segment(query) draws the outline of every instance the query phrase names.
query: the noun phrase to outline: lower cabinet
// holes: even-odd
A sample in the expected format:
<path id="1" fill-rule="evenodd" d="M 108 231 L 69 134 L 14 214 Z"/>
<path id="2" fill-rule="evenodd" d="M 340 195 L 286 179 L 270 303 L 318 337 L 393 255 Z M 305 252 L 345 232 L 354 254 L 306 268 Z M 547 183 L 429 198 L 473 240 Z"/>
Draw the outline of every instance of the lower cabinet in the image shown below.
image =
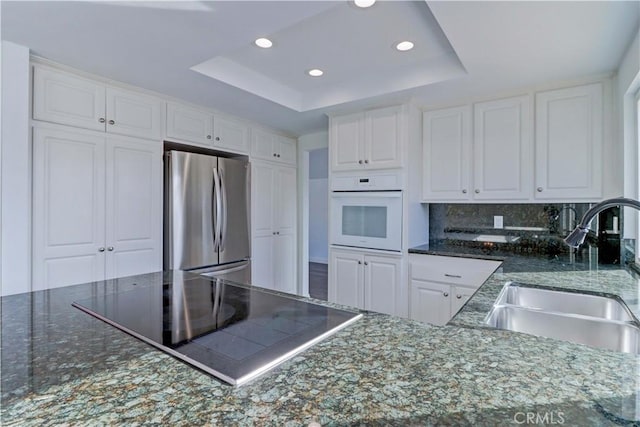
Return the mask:
<path id="1" fill-rule="evenodd" d="M 158 142 L 54 125 L 34 127 L 33 137 L 32 289 L 36 290 L 144 273 L 161 270 L 162 246 L 161 232 L 162 222 L 162 144 Z"/>
<path id="2" fill-rule="evenodd" d="M 400 256 L 366 253 L 355 250 L 346 250 L 330 248 L 328 297 L 330 302 L 383 313 L 401 316 L 407 316 L 407 297 L 406 286 L 402 286 L 402 257 Z"/>
<path id="3" fill-rule="evenodd" d="M 436 325 L 444 325 L 458 312 L 484 282 L 499 266 L 502 262 L 494 261 L 430 255 L 410 255 L 410 318 Z"/>

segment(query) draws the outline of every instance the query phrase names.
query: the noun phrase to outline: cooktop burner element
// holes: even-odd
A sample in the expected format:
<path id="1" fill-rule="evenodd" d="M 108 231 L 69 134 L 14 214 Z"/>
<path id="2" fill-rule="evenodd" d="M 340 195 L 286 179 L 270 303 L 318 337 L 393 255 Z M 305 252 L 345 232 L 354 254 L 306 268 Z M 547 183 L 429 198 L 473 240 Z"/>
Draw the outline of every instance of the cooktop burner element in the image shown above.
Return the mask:
<path id="1" fill-rule="evenodd" d="M 73 306 L 233 385 L 242 385 L 360 318 L 361 314 L 315 304 L 214 278 L 199 278 L 186 281 L 177 280 L 170 284 L 141 286 L 131 291 L 102 295 L 74 302 Z"/>

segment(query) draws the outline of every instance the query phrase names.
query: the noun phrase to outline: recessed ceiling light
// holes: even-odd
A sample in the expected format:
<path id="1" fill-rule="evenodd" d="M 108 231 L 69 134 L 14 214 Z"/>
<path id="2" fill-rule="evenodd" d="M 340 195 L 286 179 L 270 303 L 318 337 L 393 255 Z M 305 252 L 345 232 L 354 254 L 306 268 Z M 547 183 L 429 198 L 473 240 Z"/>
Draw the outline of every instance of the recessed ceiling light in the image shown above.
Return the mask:
<path id="1" fill-rule="evenodd" d="M 259 38 L 255 40 L 255 44 L 259 47 L 264 48 L 268 48 L 272 47 L 273 44 L 272 41 L 266 38 Z"/>
<path id="2" fill-rule="evenodd" d="M 359 7 L 362 8 L 367 8 L 371 6 L 375 3 L 376 0 L 354 0 L 354 4 Z"/>
<path id="3" fill-rule="evenodd" d="M 401 41 L 403 42 L 400 42 L 396 45 L 396 49 L 400 51 L 406 51 L 410 50 L 414 47 L 414 43 L 413 43 L 410 41 Z"/>
<path id="4" fill-rule="evenodd" d="M 318 69 L 312 69 L 308 71 L 308 74 L 313 77 L 319 77 L 323 75 L 324 73 L 322 70 Z"/>

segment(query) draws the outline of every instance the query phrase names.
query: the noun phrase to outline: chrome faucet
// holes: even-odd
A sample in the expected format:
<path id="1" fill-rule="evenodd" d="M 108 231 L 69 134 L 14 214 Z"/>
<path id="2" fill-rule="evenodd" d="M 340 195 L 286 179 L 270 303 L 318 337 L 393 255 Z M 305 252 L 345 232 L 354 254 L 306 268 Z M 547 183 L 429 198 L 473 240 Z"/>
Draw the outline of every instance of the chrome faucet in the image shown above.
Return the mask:
<path id="1" fill-rule="evenodd" d="M 576 248 L 583 243 L 589 230 L 588 226 L 594 217 L 601 212 L 609 208 L 617 206 L 625 206 L 632 207 L 640 211 L 640 201 L 627 198 L 620 197 L 605 200 L 593 206 L 586 212 L 578 225 L 564 240 L 567 245 L 573 248 Z"/>

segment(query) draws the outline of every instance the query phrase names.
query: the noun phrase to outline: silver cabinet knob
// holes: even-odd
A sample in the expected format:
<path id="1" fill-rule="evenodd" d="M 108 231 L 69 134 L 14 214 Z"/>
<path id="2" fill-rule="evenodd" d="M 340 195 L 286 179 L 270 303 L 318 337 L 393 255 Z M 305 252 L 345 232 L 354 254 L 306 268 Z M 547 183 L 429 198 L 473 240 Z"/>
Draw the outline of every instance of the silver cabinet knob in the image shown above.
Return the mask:
<path id="1" fill-rule="evenodd" d="M 474 191 L 477 195 L 478 193 L 479 195 L 480 191 L 479 189 L 475 189 Z"/>
<path id="2" fill-rule="evenodd" d="M 100 252 L 104 252 L 105 250 L 105 248 L 103 247 L 101 247 L 97 250 Z"/>
<path id="3" fill-rule="evenodd" d="M 114 247 L 110 246 L 108 247 L 107 248 L 108 251 L 113 251 L 114 249 Z"/>
<path id="4" fill-rule="evenodd" d="M 277 154 L 275 153 L 273 153 L 273 157 L 277 157 Z"/>
<path id="5" fill-rule="evenodd" d="M 272 232 L 272 235 L 276 235 L 276 232 Z"/>
<path id="6" fill-rule="evenodd" d="M 449 295 L 449 293 L 445 292 L 443 294 L 444 297 L 448 297 Z"/>
<path id="7" fill-rule="evenodd" d="M 467 193 L 467 189 L 462 189 L 462 193 L 465 194 Z"/>
<path id="8" fill-rule="evenodd" d="M 541 187 L 537 187 L 537 192 L 542 192 L 543 190 L 543 188 Z"/>
<path id="9" fill-rule="evenodd" d="M 365 261 L 364 264 L 366 266 L 368 266 L 368 262 Z"/>
<path id="10" fill-rule="evenodd" d="M 220 141 L 220 137 L 215 137 L 216 142 L 217 141 Z"/>
<path id="11" fill-rule="evenodd" d="M 282 156 L 279 154 L 277 154 L 277 157 L 279 158 Z"/>
<path id="12" fill-rule="evenodd" d="M 207 135 L 206 138 L 210 140 L 211 138 L 212 140 L 212 136 L 211 135 Z"/>
<path id="13" fill-rule="evenodd" d="M 358 264 L 361 265 L 362 263 L 362 261 L 358 260 Z"/>
<path id="14" fill-rule="evenodd" d="M 98 119 L 99 123 L 105 123 L 105 118 L 100 118 Z"/>
<path id="15" fill-rule="evenodd" d="M 364 160 L 364 163 L 367 164 L 370 162 L 368 160 Z"/>
<path id="16" fill-rule="evenodd" d="M 458 299 L 461 299 L 462 297 L 462 296 L 458 294 L 457 296 L 456 294 L 456 298 Z"/>
<path id="17" fill-rule="evenodd" d="M 358 162 L 359 164 L 363 164 L 363 160 L 359 160 Z"/>
<path id="18" fill-rule="evenodd" d="M 115 124 L 115 121 L 114 120 L 110 120 L 109 119 L 108 124 L 113 125 Z"/>

